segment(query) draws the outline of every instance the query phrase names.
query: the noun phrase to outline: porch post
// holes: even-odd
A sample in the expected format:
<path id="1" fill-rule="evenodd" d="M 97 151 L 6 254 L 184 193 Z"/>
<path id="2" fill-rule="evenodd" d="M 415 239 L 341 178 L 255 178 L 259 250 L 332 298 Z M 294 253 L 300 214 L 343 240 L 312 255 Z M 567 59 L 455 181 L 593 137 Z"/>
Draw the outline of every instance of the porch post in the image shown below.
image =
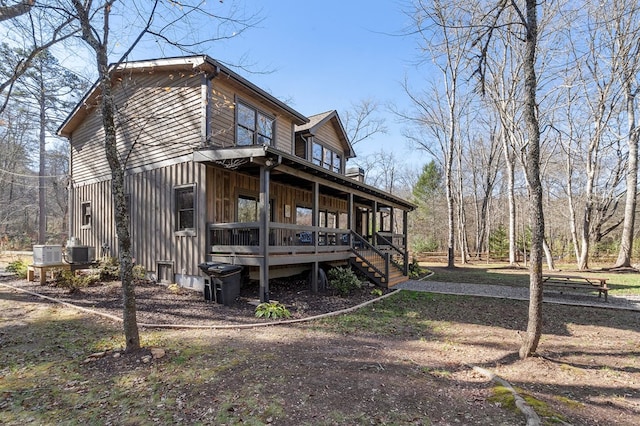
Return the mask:
<path id="1" fill-rule="evenodd" d="M 371 244 L 375 246 L 377 246 L 377 240 L 376 235 L 377 231 L 378 213 L 378 204 L 376 200 L 374 200 L 373 203 L 373 211 L 372 220 L 371 227 L 372 225 L 371 234 Z"/>
<path id="2" fill-rule="evenodd" d="M 408 276 L 409 270 L 409 264 L 408 241 L 408 211 L 403 210 L 403 223 L 404 255 L 404 275 Z"/>
<path id="3" fill-rule="evenodd" d="M 319 184 L 317 181 L 313 183 L 313 191 L 312 222 L 312 226 L 316 228 L 313 233 L 314 237 L 314 241 L 315 251 L 317 254 L 319 235 L 317 228 L 319 223 Z M 312 265 L 312 272 L 311 287 L 313 293 L 317 293 L 319 289 L 318 288 L 318 272 L 319 266 L 317 261 L 314 261 Z"/>
<path id="4" fill-rule="evenodd" d="M 351 233 L 354 231 L 354 200 L 353 193 L 350 192 L 348 195 L 347 214 L 347 227 Z M 353 236 L 349 235 L 349 243 L 352 244 L 352 237 Z"/>
<path id="5" fill-rule="evenodd" d="M 260 298 L 261 302 L 269 302 L 269 211 L 269 203 L 270 195 L 269 193 L 270 169 L 264 166 L 260 166 L 260 185 L 259 208 L 259 238 L 260 250 L 262 257 L 260 264 L 260 280 L 259 284 Z"/>

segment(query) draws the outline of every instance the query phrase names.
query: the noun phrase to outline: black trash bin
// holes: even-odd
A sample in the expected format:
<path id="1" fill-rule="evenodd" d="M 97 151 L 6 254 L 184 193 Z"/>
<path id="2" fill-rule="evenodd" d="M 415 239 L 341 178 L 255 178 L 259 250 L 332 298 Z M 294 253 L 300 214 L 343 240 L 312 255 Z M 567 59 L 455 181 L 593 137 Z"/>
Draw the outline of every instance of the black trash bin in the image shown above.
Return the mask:
<path id="1" fill-rule="evenodd" d="M 240 294 L 241 276 L 242 266 L 213 262 L 206 262 L 199 265 L 201 270 L 211 277 L 210 283 L 205 282 L 204 296 L 206 300 L 213 300 L 226 306 L 230 306 Z"/>

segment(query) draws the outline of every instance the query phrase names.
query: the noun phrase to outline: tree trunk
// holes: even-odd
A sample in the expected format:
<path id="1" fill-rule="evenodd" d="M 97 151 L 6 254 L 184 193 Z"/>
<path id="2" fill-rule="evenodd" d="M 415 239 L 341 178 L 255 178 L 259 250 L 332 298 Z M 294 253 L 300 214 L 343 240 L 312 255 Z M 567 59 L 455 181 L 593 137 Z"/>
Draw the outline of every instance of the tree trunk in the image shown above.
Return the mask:
<path id="1" fill-rule="evenodd" d="M 509 226 L 508 232 L 509 248 L 509 263 L 511 267 L 516 264 L 517 260 L 516 221 L 515 188 L 515 156 L 510 149 L 510 145 L 507 139 L 507 135 L 503 133 L 503 145 L 505 156 L 505 162 L 507 169 L 508 190 Z M 502 133 L 506 132 L 505 128 Z"/>
<path id="2" fill-rule="evenodd" d="M 39 160 L 39 174 L 38 203 L 39 208 L 38 225 L 38 244 L 46 244 L 46 210 L 45 187 L 45 177 L 46 170 L 45 166 L 46 144 L 46 94 L 44 84 L 44 77 L 42 73 L 42 69 L 38 69 L 39 85 L 38 97 L 39 109 Z M 39 64 L 40 68 L 43 65 Z"/>
<path id="3" fill-rule="evenodd" d="M 537 84 L 535 68 L 537 40 L 537 21 L 536 0 L 526 0 L 526 35 L 524 61 L 524 88 L 525 96 L 524 119 L 529 143 L 526 155 L 527 160 L 526 171 L 531 193 L 530 223 L 532 228 L 530 262 L 530 298 L 527 329 L 519 353 L 520 357 L 524 359 L 536 353 L 542 330 L 542 266 L 544 231 L 544 222 L 542 188 L 540 177 L 540 134 L 539 125 L 536 113 L 536 98 Z"/>
<path id="4" fill-rule="evenodd" d="M 111 83 L 108 68 L 106 49 L 100 49 L 97 53 L 98 65 L 102 95 L 101 108 L 105 137 L 105 150 L 112 174 L 112 195 L 121 271 L 121 279 L 123 294 L 123 325 L 126 342 L 125 352 L 140 350 L 140 340 L 137 322 L 135 292 L 132 276 L 133 266 L 131 248 L 131 239 L 129 231 L 129 217 L 128 206 L 126 202 L 124 183 L 124 166 L 120 161 L 117 148 L 115 118 L 116 110 L 115 103 L 111 91 Z"/>
<path id="5" fill-rule="evenodd" d="M 626 195 L 624 221 L 619 254 L 614 267 L 631 267 L 631 257 L 633 245 L 635 214 L 637 199 L 638 169 L 638 132 L 635 121 L 635 97 L 630 88 L 630 78 L 625 79 L 626 102 L 626 106 L 628 121 L 628 148 L 629 148 L 626 179 Z"/>

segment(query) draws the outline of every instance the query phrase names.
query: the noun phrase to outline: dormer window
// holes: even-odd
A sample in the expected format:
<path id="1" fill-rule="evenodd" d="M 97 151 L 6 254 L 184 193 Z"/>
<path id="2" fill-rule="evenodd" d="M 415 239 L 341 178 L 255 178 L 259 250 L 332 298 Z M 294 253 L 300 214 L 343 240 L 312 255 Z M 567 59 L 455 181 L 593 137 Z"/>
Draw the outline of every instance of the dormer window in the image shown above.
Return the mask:
<path id="1" fill-rule="evenodd" d="M 254 145 L 273 145 L 274 125 L 275 119 L 248 105 L 237 101 L 236 129 L 236 144 L 239 146 Z"/>
<path id="2" fill-rule="evenodd" d="M 341 172 L 342 160 L 340 155 L 334 151 L 318 143 L 313 142 L 312 147 L 312 163 L 318 165 L 326 169 L 339 173 Z"/>

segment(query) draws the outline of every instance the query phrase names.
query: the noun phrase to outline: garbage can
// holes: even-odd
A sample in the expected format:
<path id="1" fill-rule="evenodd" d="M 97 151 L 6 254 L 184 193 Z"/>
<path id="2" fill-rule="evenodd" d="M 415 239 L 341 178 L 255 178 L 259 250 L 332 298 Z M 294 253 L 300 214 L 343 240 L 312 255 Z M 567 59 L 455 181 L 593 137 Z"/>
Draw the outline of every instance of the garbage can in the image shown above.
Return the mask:
<path id="1" fill-rule="evenodd" d="M 242 266 L 213 262 L 206 262 L 199 265 L 201 270 L 211 277 L 209 285 L 205 284 L 205 300 L 214 300 L 218 303 L 222 303 L 226 306 L 231 306 L 240 293 L 241 277 Z"/>

